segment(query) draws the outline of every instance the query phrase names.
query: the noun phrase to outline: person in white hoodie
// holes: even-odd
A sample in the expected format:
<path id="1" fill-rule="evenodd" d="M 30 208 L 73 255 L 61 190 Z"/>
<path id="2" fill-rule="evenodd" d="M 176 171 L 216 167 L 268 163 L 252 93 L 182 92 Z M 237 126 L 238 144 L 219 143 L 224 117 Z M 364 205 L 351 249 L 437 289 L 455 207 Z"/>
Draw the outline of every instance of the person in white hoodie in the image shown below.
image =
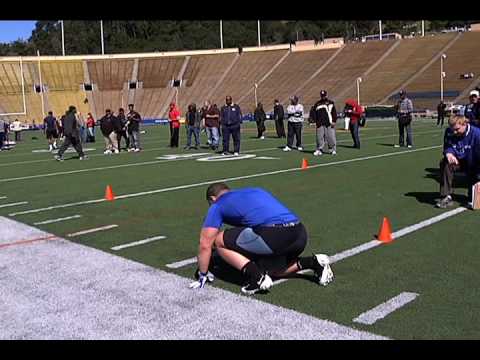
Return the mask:
<path id="1" fill-rule="evenodd" d="M 288 127 L 287 140 L 287 144 L 283 150 L 284 151 L 291 151 L 293 147 L 293 142 L 295 136 L 296 138 L 296 145 L 298 150 L 301 151 L 303 150 L 302 143 L 302 131 L 304 119 L 304 109 L 303 105 L 299 103 L 299 100 L 297 96 L 290 97 L 291 104 L 287 108 Z"/>

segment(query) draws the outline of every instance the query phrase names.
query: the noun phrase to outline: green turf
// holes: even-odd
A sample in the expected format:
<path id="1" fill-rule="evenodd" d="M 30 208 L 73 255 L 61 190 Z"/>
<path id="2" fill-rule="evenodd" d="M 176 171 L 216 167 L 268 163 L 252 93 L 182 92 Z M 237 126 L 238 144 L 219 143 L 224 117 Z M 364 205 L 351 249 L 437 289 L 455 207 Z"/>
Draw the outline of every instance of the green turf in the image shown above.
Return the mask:
<path id="1" fill-rule="evenodd" d="M 395 231 L 444 212 L 431 206 L 439 192 L 435 174 L 441 154 L 442 132 L 429 121 L 420 121 L 414 124 L 415 149 L 423 151 L 410 151 L 391 147 L 397 136 L 395 122 L 368 122 L 368 127 L 361 129 L 362 150 L 352 149 L 350 133 L 337 130 L 338 156 L 314 157 L 314 128 L 307 128 L 304 137 L 307 152 L 283 152 L 278 148 L 285 145 L 284 139 L 268 138 L 273 134 L 271 121 L 265 141 L 254 139 L 255 130 L 252 124 L 245 125 L 242 137 L 242 152 L 278 158 L 269 160 L 250 159 L 224 162 L 200 162 L 193 159 L 177 160 L 156 160 L 160 155 L 192 152 L 183 150 L 185 135 L 182 128 L 180 150 L 167 148 L 168 127 L 146 127 L 147 132 L 142 139 L 146 151 L 139 153 L 126 153 L 115 156 L 103 156 L 102 142 L 87 145 L 97 149 L 88 153 L 90 160 L 82 162 L 75 158 L 57 164 L 48 153 L 32 153 L 32 149 L 46 148 L 44 140 L 32 140 L 33 133 L 24 133 L 26 141 L 19 144 L 14 150 L 0 153 L 0 196 L 7 195 L 0 203 L 29 201 L 28 205 L 0 209 L 0 215 L 6 215 L 18 211 L 68 203 L 102 198 L 107 184 L 111 184 L 116 195 L 142 192 L 226 178 L 250 175 L 300 167 L 302 158 L 306 158 L 311 165 L 389 154 L 396 155 L 277 174 L 249 178 L 230 182 L 231 187 L 260 186 L 272 192 L 299 215 L 308 229 L 309 241 L 306 252 L 334 254 L 369 241 L 377 231 L 383 216 L 388 216 Z M 403 237 L 388 245 L 384 245 L 334 264 L 335 282 L 322 289 L 308 280 L 295 279 L 276 286 L 268 295 L 259 295 L 259 299 L 347 325 L 395 338 L 479 338 L 480 330 L 476 263 L 478 253 L 474 231 L 478 223 L 478 213 L 469 211 Z M 39 225 L 41 229 L 63 236 L 76 231 L 117 223 L 116 229 L 75 237 L 74 241 L 169 271 L 165 264 L 196 256 L 198 236 L 207 207 L 204 196 L 206 185 L 188 188 L 119 200 L 15 216 L 16 220 L 31 224 L 39 221 L 78 214 L 83 218 L 53 224 Z M 420 293 L 420 297 L 371 326 L 353 323 L 352 318 L 405 291 Z M 163 234 L 167 239 L 114 252 L 110 247 Z M 236 292 L 240 291 L 234 277 L 216 281 L 215 285 Z M 195 265 L 190 265 L 172 272 L 186 276 L 192 276 Z M 136 164 L 110 169 L 102 167 Z M 69 174 L 64 173 L 83 169 L 88 171 Z M 461 186 L 457 192 L 461 195 L 467 192 Z M 77 156 L 67 153 L 66 158 Z M 199 152 L 211 152 L 202 148 Z"/>

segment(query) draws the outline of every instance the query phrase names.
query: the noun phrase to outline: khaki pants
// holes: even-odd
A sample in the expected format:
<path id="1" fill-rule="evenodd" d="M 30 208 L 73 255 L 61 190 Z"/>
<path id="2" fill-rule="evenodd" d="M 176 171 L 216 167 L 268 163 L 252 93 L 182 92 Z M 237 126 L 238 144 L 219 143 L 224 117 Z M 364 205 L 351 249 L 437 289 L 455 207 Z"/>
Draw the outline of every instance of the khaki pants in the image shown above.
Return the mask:
<path id="1" fill-rule="evenodd" d="M 112 132 L 108 137 L 104 135 L 105 142 L 105 146 L 106 150 L 118 150 L 117 134 L 114 132 Z"/>

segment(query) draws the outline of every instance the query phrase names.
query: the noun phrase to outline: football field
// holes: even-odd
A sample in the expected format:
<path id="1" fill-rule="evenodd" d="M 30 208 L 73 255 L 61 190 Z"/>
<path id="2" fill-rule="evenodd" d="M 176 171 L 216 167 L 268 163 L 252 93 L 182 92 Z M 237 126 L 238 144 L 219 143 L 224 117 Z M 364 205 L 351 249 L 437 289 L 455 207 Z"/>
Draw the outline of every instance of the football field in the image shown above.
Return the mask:
<path id="1" fill-rule="evenodd" d="M 208 206 L 204 194 L 209 183 L 224 181 L 231 187 L 258 186 L 270 191 L 298 215 L 307 228 L 309 239 L 305 254 L 324 253 L 332 256 L 351 250 L 332 265 L 336 280 L 326 287 L 319 287 L 306 276 L 277 283 L 269 293 L 254 295 L 256 300 L 359 330 L 394 339 L 478 339 L 480 335 L 480 289 L 478 231 L 479 213 L 471 210 L 454 211 L 460 204 L 446 210 L 434 208 L 439 188 L 438 162 L 441 158 L 443 130 L 435 126 L 433 120 L 416 120 L 413 125 L 414 149 L 394 148 L 393 143 L 398 141 L 397 123 L 393 121 L 368 121 L 366 127 L 360 129 L 361 149 L 354 149 L 349 131 L 337 130 L 337 155 L 312 156 L 315 149 L 315 129 L 307 125 L 304 130 L 304 151 L 282 152 L 285 140 L 276 138 L 272 122 L 268 120 L 265 140 L 255 139 L 256 129 L 253 123 L 243 124 L 240 157 L 223 157 L 206 148 L 183 150 L 186 141 L 185 128 L 180 129 L 180 149 L 169 149 L 168 126 L 145 126 L 141 141 L 144 152 L 103 155 L 103 139 L 97 129 L 97 142 L 86 144 L 88 161 L 79 161 L 76 153 L 66 153 L 64 162 L 55 162 L 40 131 L 23 132 L 24 139 L 13 150 L 0 152 L 0 216 L 23 223 L 59 237 L 186 278 L 191 278 L 197 264 L 191 260 L 197 253 L 199 231 Z M 241 284 L 238 274 L 221 265 L 216 270 L 217 278 L 212 286 L 237 294 Z M 383 217 L 387 217 L 398 236 L 389 244 L 361 247 L 375 238 Z M 21 238 L 0 245 L 0 253 L 13 248 L 24 249 L 56 240 Z M 456 179 L 457 200 L 465 200 L 467 190 L 461 176 Z M 104 201 L 106 185 L 111 185 L 116 201 Z M 310 167 L 304 171 L 300 167 L 305 157 Z M 206 136 L 201 134 L 202 146 L 206 144 Z"/>

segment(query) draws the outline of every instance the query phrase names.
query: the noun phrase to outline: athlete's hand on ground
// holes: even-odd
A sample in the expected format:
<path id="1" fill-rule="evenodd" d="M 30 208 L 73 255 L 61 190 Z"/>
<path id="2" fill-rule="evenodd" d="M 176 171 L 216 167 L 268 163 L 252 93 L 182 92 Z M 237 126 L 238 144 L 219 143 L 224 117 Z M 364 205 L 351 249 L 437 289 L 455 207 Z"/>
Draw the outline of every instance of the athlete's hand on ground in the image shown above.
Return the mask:
<path id="1" fill-rule="evenodd" d="M 188 287 L 192 289 L 203 288 L 207 282 L 213 282 L 214 280 L 214 275 L 209 271 L 208 270 L 206 274 L 201 272 L 197 269 L 195 273 L 195 277 L 197 281 L 191 283 Z"/>

